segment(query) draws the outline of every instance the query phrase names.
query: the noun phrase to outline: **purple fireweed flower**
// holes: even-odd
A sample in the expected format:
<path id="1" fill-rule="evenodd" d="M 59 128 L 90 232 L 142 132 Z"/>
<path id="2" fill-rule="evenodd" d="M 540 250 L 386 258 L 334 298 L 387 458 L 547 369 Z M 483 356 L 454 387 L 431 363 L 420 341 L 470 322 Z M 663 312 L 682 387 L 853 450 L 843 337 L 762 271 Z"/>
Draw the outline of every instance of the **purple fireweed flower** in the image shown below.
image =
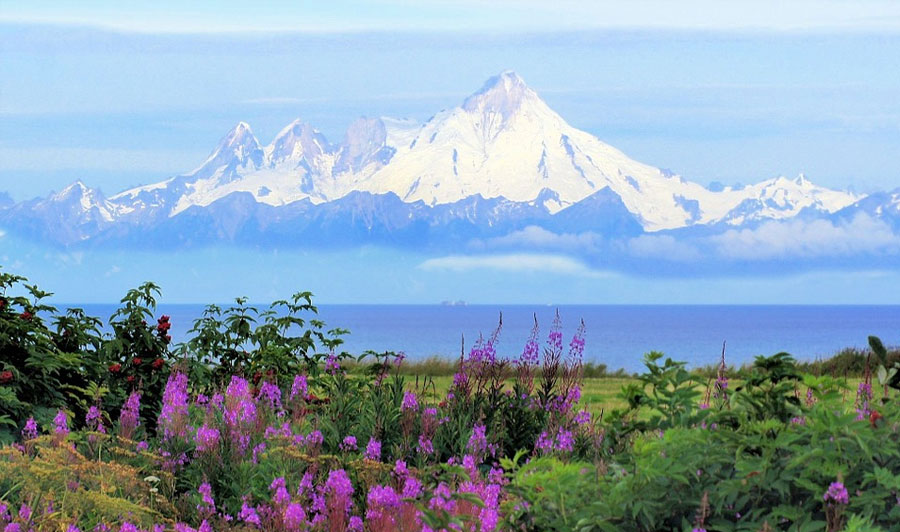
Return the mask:
<path id="1" fill-rule="evenodd" d="M 489 471 L 488 476 L 488 481 L 493 484 L 505 484 L 506 480 L 504 477 L 504 470 L 501 468 L 496 468 L 492 467 Z"/>
<path id="2" fill-rule="evenodd" d="M 275 384 L 268 382 L 263 382 L 257 395 L 257 400 L 265 404 L 270 408 L 275 409 L 281 409 L 281 395 L 282 397 L 281 389 Z"/>
<path id="3" fill-rule="evenodd" d="M 289 398 L 290 401 L 293 401 L 297 398 L 302 399 L 306 399 L 308 395 L 308 384 L 306 375 L 296 375 L 293 381 Z"/>
<path id="4" fill-rule="evenodd" d="M 101 523 L 100 523 L 93 528 L 93 532 L 110 532 L 111 530 L 109 526 L 105 524 Z"/>
<path id="5" fill-rule="evenodd" d="M 839 482 L 832 482 L 823 497 L 824 502 L 833 502 L 837 504 L 847 505 L 849 502 L 849 495 L 843 483 Z"/>
<path id="6" fill-rule="evenodd" d="M 159 425 L 163 430 L 163 439 L 185 436 L 185 426 L 188 415 L 189 396 L 187 391 L 188 379 L 184 373 L 176 372 L 169 376 L 164 390 L 162 407 L 159 417 Z"/>
<path id="7" fill-rule="evenodd" d="M 140 424 L 140 400 L 141 394 L 136 391 L 130 394 L 124 404 L 119 417 L 119 425 L 120 435 L 130 439 L 136 429 Z"/>
<path id="8" fill-rule="evenodd" d="M 336 355 L 332 351 L 326 358 L 325 371 L 333 375 L 334 375 L 340 371 L 340 363 Z"/>
<path id="9" fill-rule="evenodd" d="M 298 531 L 302 529 L 306 523 L 307 517 L 306 512 L 302 505 L 298 503 L 292 503 L 287 505 L 284 511 L 283 523 L 287 530 L 292 531 Z"/>
<path id="10" fill-rule="evenodd" d="M 362 518 L 358 516 L 351 516 L 348 522 L 348 526 L 347 530 L 351 532 L 364 532 L 364 524 Z"/>
<path id="11" fill-rule="evenodd" d="M 539 352 L 540 350 L 538 340 L 539 332 L 539 328 L 536 317 L 535 322 L 528 339 L 517 362 L 521 365 L 537 365 L 539 361 Z"/>
<path id="12" fill-rule="evenodd" d="M 202 503 L 196 506 L 201 513 L 215 513 L 215 502 L 212 493 L 212 489 L 210 484 L 204 481 L 198 488 L 198 492 L 201 496 Z"/>
<path id="13" fill-rule="evenodd" d="M 340 445 L 340 450 L 345 452 L 352 451 L 357 451 L 357 440 L 355 436 L 349 435 L 345 437 Z"/>
<path id="14" fill-rule="evenodd" d="M 250 424 L 255 423 L 257 416 L 257 411 L 256 406 L 251 400 L 244 398 L 239 401 L 233 408 L 226 408 L 225 417 L 227 423 L 233 426 L 237 426 L 243 424 Z"/>
<path id="15" fill-rule="evenodd" d="M 220 438 L 220 433 L 218 429 L 204 424 L 197 431 L 195 439 L 196 448 L 199 453 L 212 452 L 217 448 Z"/>
<path id="16" fill-rule="evenodd" d="M 71 524 L 67 527 L 66 532 L 81 532 L 81 531 L 75 524 Z"/>
<path id="17" fill-rule="evenodd" d="M 136 444 L 136 449 L 140 451 L 146 451 L 149 449 L 149 445 L 147 441 L 141 441 Z"/>
<path id="18" fill-rule="evenodd" d="M 352 506 L 353 487 L 350 478 L 344 469 L 330 470 L 324 489 L 325 493 L 330 496 L 332 500 L 345 514 L 349 512 Z"/>
<path id="19" fill-rule="evenodd" d="M 584 337 L 585 329 L 585 325 L 582 319 L 581 324 L 577 330 L 570 343 L 569 347 L 568 364 L 572 367 L 579 366 L 582 362 L 585 343 Z"/>
<path id="20" fill-rule="evenodd" d="M 542 431 L 538 437 L 535 444 L 535 448 L 543 453 L 543 452 L 547 452 L 553 449 L 553 440 L 546 431 Z"/>
<path id="21" fill-rule="evenodd" d="M 225 396 L 226 401 L 229 398 L 243 399 L 251 397 L 249 381 L 237 375 L 233 375 L 226 389 Z"/>
<path id="22" fill-rule="evenodd" d="M 287 438 L 291 437 L 292 433 L 289 422 L 284 422 L 280 427 L 270 426 L 266 427 L 264 434 L 264 439 L 269 439 L 281 436 Z"/>
<path id="23" fill-rule="evenodd" d="M 400 496 L 389 486 L 376 485 L 371 487 L 367 496 L 367 505 L 366 518 L 370 520 L 375 520 L 379 519 L 386 514 L 390 516 L 401 504 Z"/>
<path id="24" fill-rule="evenodd" d="M 98 432 L 105 434 L 106 430 L 102 422 L 102 413 L 98 407 L 94 405 L 92 405 L 86 414 L 85 421 L 86 426 L 95 430 Z"/>
<path id="25" fill-rule="evenodd" d="M 548 339 L 548 347 L 554 352 L 558 353 L 562 351 L 563 337 L 561 330 L 561 320 L 558 312 L 557 311 Z"/>
<path id="26" fill-rule="evenodd" d="M 455 373 L 453 377 L 453 388 L 463 389 L 467 386 L 469 378 L 467 373 L 463 369 L 462 371 Z M 448 399 L 452 399 L 452 398 L 448 392 Z"/>
<path id="27" fill-rule="evenodd" d="M 477 465 L 475 457 L 471 455 L 467 454 L 462 457 L 462 466 L 471 477 L 475 477 L 477 473 Z"/>
<path id="28" fill-rule="evenodd" d="M 19 518 L 25 521 L 29 521 L 31 518 L 33 512 L 30 506 L 24 503 L 20 507 L 18 513 Z"/>
<path id="29" fill-rule="evenodd" d="M 29 440 L 37 438 L 39 434 L 39 430 L 36 422 L 33 417 L 29 417 L 22 431 L 22 436 L 24 440 Z"/>
<path id="30" fill-rule="evenodd" d="M 321 431 L 315 430 L 306 435 L 305 442 L 307 446 L 312 448 L 320 446 L 324 442 L 324 437 Z"/>
<path id="31" fill-rule="evenodd" d="M 574 420 L 576 424 L 581 425 L 590 423 L 591 418 L 590 413 L 586 410 L 581 410 L 575 415 Z"/>
<path id="32" fill-rule="evenodd" d="M 405 411 L 408 410 L 418 410 L 418 403 L 416 393 L 407 391 L 404 393 L 401 405 L 401 409 Z"/>
<path id="33" fill-rule="evenodd" d="M 411 475 L 407 465 L 405 461 L 399 459 L 395 461 L 394 470 L 394 474 L 399 478 L 405 478 Z"/>
<path id="34" fill-rule="evenodd" d="M 298 497 L 303 497 L 304 493 L 308 493 L 312 492 L 313 486 L 313 475 L 309 472 L 305 472 L 301 480 L 298 487 L 297 493 Z"/>
<path id="35" fill-rule="evenodd" d="M 257 527 L 261 525 L 261 521 L 256 509 L 245 502 L 243 502 L 238 518 L 243 522 L 257 526 Z"/>
<path id="36" fill-rule="evenodd" d="M 22 532 L 22 530 L 21 525 L 20 525 L 16 523 L 8 523 L 4 528 L 4 532 Z"/>
<path id="37" fill-rule="evenodd" d="M 274 491 L 280 487 L 283 487 L 282 488 L 286 486 L 286 482 L 284 477 L 277 477 L 271 482 L 269 487 L 270 491 Z"/>
<path id="38" fill-rule="evenodd" d="M 69 434 L 69 430 L 67 422 L 67 417 L 66 413 L 62 410 L 58 410 L 57 414 L 54 418 L 54 433 L 59 436 L 63 437 Z"/>
<path id="39" fill-rule="evenodd" d="M 430 455 L 434 453 L 434 449 L 432 440 L 428 438 L 424 435 L 420 435 L 418 439 L 418 444 L 417 448 L 420 453 L 426 455 Z"/>
<path id="40" fill-rule="evenodd" d="M 266 450 L 266 445 L 263 441 L 255 446 L 252 451 L 252 463 L 257 466 L 259 455 Z"/>
<path id="41" fill-rule="evenodd" d="M 856 420 L 864 420 L 868 418 L 871 412 L 869 409 L 869 405 L 872 398 L 873 397 L 870 382 L 862 381 L 858 386 L 856 404 L 856 410 L 858 414 Z"/>
<path id="42" fill-rule="evenodd" d="M 365 458 L 371 460 L 376 461 L 380 461 L 381 457 L 381 442 L 373 437 L 370 437 L 366 447 Z"/>
<path id="43" fill-rule="evenodd" d="M 212 397 L 209 402 L 209 406 L 216 409 L 220 409 L 224 406 L 225 397 L 222 393 L 215 393 Z"/>
<path id="44" fill-rule="evenodd" d="M 473 428 L 472 433 L 467 444 L 466 449 L 476 454 L 481 454 L 488 450 L 489 446 L 486 436 L 486 428 L 482 423 L 477 423 Z"/>
<path id="45" fill-rule="evenodd" d="M 410 476 L 405 479 L 401 495 L 405 498 L 416 498 L 420 496 L 423 492 L 423 486 L 421 482 L 414 477 Z"/>
<path id="46" fill-rule="evenodd" d="M 284 485 L 279 485 L 274 491 L 272 498 L 272 502 L 277 506 L 281 506 L 286 504 L 291 501 L 291 497 L 289 493 Z"/>
<path id="47" fill-rule="evenodd" d="M 198 527 L 197 532 L 214 532 L 211 526 L 208 522 L 208 521 L 204 519 L 201 523 L 202 524 Z"/>
<path id="48" fill-rule="evenodd" d="M 555 448 L 560 451 L 569 452 L 573 450 L 574 446 L 574 439 L 571 431 L 565 430 L 560 428 L 558 433 L 556 437 L 556 444 Z"/>

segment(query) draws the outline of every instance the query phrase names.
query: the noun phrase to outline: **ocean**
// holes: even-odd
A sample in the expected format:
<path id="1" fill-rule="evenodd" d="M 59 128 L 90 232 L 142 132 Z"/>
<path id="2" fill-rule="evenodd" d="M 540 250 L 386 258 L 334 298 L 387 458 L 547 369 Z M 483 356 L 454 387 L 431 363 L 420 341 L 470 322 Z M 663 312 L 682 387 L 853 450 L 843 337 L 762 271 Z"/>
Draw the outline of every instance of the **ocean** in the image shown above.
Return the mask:
<path id="1" fill-rule="evenodd" d="M 622 368 L 629 372 L 641 372 L 643 353 L 658 351 L 677 360 L 687 361 L 691 367 L 718 363 L 723 342 L 727 342 L 726 357 L 729 366 L 751 362 L 755 356 L 786 351 L 802 361 L 827 357 L 846 347 L 866 347 L 869 334 L 879 336 L 888 345 L 900 345 L 900 306 L 836 306 L 606 305 L 478 305 L 456 306 L 434 305 L 319 305 L 318 319 L 325 321 L 326 329 L 337 327 L 351 330 L 345 338 L 344 350 L 357 355 L 367 350 L 403 352 L 412 360 L 435 356 L 450 358 L 458 357 L 463 343 L 468 350 L 479 335 L 489 336 L 496 327 L 502 311 L 503 323 L 496 349 L 501 356 L 515 357 L 520 354 L 537 317 L 541 339 L 544 343 L 558 310 L 566 345 L 582 320 L 586 323 L 584 360 L 604 364 L 611 370 Z M 185 341 L 194 320 L 201 315 L 204 305 L 160 305 L 157 314 L 171 315 L 173 343 Z M 80 306 L 89 314 L 107 319 L 117 306 L 92 304 Z"/>

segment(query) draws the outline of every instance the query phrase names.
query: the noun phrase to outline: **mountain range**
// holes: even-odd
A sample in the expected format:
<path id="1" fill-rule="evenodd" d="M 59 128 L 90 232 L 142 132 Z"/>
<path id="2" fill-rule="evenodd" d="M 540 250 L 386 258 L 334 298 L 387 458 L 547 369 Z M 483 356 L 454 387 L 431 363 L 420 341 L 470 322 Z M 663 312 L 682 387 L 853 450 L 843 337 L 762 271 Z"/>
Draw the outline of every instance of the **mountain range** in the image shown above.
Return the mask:
<path id="1" fill-rule="evenodd" d="M 854 223 L 861 216 L 900 234 L 900 190 L 864 195 L 817 186 L 802 175 L 794 179 L 779 177 L 740 187 L 703 186 L 671 172 L 636 161 L 592 135 L 572 127 L 514 73 L 506 71 L 490 79 L 457 107 L 439 112 L 423 123 L 389 118 L 361 118 L 350 125 L 340 143 L 332 143 L 313 126 L 297 119 L 282 129 L 268 145 L 262 145 L 244 121 L 235 126 L 196 169 L 152 184 L 134 187 L 108 197 L 79 180 L 50 196 L 16 203 L 0 192 L 0 229 L 13 235 L 68 248 L 113 246 L 186 247 L 228 243 L 267 247 L 296 246 L 348 246 L 368 243 L 450 249 L 536 231 L 554 235 L 589 234 L 608 239 L 670 236 L 677 240 L 753 231 L 767 223 L 819 220 L 833 227 Z"/>

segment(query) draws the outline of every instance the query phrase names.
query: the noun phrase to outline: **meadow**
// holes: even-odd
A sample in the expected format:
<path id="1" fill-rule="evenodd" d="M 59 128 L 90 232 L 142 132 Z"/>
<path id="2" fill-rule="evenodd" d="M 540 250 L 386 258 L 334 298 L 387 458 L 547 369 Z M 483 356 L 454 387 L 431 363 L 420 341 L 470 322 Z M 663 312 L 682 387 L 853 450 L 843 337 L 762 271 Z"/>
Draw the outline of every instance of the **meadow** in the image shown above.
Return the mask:
<path id="1" fill-rule="evenodd" d="M 4 531 L 338 531 L 543 530 L 616 531 L 891 531 L 900 521 L 900 353 L 871 336 L 868 351 L 847 352 L 814 364 L 800 364 L 785 352 L 757 357 L 753 364 L 735 369 L 724 358 L 714 367 L 694 369 L 654 351 L 644 356 L 645 371 L 630 376 L 583 363 L 584 327 L 566 331 L 558 318 L 543 335 L 537 325 L 514 356 L 501 356 L 496 349 L 497 332 L 476 342 L 460 360 L 407 362 L 399 352 L 346 353 L 341 350 L 343 331 L 318 321 L 310 293 L 299 293 L 259 311 L 240 298 L 228 307 L 209 306 L 183 345 L 171 345 L 169 317 L 155 313 L 159 288 L 150 282 L 128 292 L 107 322 L 112 333 L 100 333 L 103 321 L 72 308 L 61 314 L 44 302 L 49 295 L 19 276 L 0 272 L 0 525 Z"/>

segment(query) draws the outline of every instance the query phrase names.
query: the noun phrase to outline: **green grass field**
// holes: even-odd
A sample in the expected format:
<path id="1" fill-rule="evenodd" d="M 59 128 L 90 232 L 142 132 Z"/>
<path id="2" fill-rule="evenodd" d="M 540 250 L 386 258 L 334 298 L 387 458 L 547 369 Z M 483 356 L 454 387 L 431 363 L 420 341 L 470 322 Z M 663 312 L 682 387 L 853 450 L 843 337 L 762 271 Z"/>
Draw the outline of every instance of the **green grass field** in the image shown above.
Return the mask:
<path id="1" fill-rule="evenodd" d="M 593 415 L 598 415 L 603 411 L 608 411 L 626 406 L 625 401 L 619 397 L 619 393 L 623 387 L 631 383 L 640 382 L 636 378 L 626 377 L 601 377 L 597 378 L 583 378 L 580 408 L 586 409 Z M 425 392 L 426 400 L 438 402 L 444 398 L 452 383 L 452 377 L 443 375 L 432 377 L 406 374 L 407 386 L 410 390 L 414 390 L 421 394 L 424 386 L 428 383 Z M 853 401 L 856 388 L 862 379 L 850 377 L 847 381 L 847 390 L 845 394 L 849 401 Z M 740 380 L 732 379 L 729 385 L 732 389 L 740 385 Z M 697 387 L 703 393 L 706 389 L 706 383 L 704 382 Z"/>
<path id="2" fill-rule="evenodd" d="M 606 377 L 602 378 L 587 378 L 583 379 L 581 406 L 594 414 L 598 414 L 603 410 L 609 410 L 625 406 L 624 401 L 617 397 L 622 387 L 632 382 L 636 382 L 637 379 L 617 377 Z M 411 375 L 405 375 L 408 388 L 412 390 L 418 388 L 419 393 L 427 381 L 428 383 L 425 395 L 428 400 L 434 400 L 438 401 L 444 398 L 452 382 L 452 376 L 443 376 L 427 377 Z"/>

